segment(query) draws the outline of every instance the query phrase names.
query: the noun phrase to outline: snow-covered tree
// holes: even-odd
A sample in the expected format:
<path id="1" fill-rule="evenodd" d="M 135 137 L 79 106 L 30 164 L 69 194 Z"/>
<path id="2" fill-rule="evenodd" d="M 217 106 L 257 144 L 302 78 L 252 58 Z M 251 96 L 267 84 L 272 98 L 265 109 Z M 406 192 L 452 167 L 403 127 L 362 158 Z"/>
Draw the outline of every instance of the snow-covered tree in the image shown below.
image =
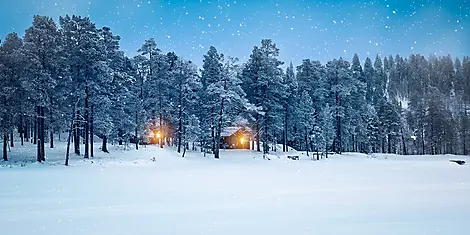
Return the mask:
<path id="1" fill-rule="evenodd" d="M 263 141 L 263 151 L 265 154 L 269 152 L 269 143 L 275 143 L 275 134 L 282 121 L 282 96 L 284 87 L 282 84 L 282 69 L 279 67 L 284 63 L 278 60 L 279 50 L 273 42 L 269 39 L 263 39 L 260 47 L 255 46 L 250 57 L 243 70 L 242 78 L 244 83 L 243 88 L 247 96 L 248 101 L 256 106 L 256 110 L 253 115 L 254 117 L 254 128 L 255 139 L 257 143 L 257 151 L 260 151 L 260 142 Z"/>

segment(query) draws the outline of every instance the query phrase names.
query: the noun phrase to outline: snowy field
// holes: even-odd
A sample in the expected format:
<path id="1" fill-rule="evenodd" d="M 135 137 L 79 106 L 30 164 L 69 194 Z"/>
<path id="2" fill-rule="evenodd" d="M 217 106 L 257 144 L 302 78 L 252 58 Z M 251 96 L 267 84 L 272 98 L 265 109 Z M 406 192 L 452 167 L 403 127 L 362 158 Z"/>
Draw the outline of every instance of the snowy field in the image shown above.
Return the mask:
<path id="1" fill-rule="evenodd" d="M 53 150 L 46 149 L 49 158 L 47 163 L 19 163 L 28 159 L 34 162 L 34 147 L 28 145 L 24 147 L 18 146 L 11 150 L 10 163 L 0 162 L 0 235 L 24 234 L 66 235 L 83 234 L 91 235 L 120 234 L 228 234 L 232 235 L 251 234 L 361 234 L 414 234 L 470 234 L 470 166 L 450 163 L 451 158 L 466 159 L 461 156 L 410 156 L 376 155 L 372 158 L 361 154 L 345 154 L 314 162 L 301 153 L 299 162 L 288 160 L 284 157 L 271 156 L 271 161 L 263 160 L 259 153 L 243 150 L 222 151 L 220 160 L 205 158 L 199 153 L 189 152 L 184 159 L 172 150 L 149 146 L 138 151 L 110 147 L 111 154 L 100 153 L 96 148 L 97 158 L 86 160 L 73 156 L 69 167 L 63 166 L 64 144 Z"/>

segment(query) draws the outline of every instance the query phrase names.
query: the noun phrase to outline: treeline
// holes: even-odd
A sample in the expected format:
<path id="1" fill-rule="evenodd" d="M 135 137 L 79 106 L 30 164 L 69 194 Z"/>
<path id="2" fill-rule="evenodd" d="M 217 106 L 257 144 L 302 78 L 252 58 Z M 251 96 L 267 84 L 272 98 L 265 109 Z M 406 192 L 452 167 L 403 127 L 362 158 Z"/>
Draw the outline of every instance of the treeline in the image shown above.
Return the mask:
<path id="1" fill-rule="evenodd" d="M 29 141 L 37 145 L 37 161 L 45 161 L 46 147 L 54 148 L 54 136 L 67 133 L 68 149 L 86 158 L 93 157 L 94 136 L 102 139 L 101 150 L 107 152 L 108 140 L 121 144 L 134 140 L 135 148 L 139 148 L 138 140 L 143 138 L 150 129 L 158 131 L 161 148 L 166 144 L 176 146 L 179 153 L 191 148 L 219 156 L 221 134 L 226 126 L 249 126 L 254 134 L 252 146 L 256 151 L 278 151 L 275 146 L 282 143 L 283 151 L 288 151 L 288 146 L 309 152 L 347 151 L 370 153 L 374 152 L 406 154 L 468 154 L 469 142 L 470 62 L 468 57 L 458 58 L 415 55 L 405 58 L 398 55 L 381 58 L 378 54 L 373 62 L 367 57 L 363 65 L 356 54 L 351 62 L 338 58 L 323 64 L 318 61 L 306 59 L 296 67 L 291 64 L 283 71 L 283 62 L 278 60 L 279 50 L 271 40 L 262 40 L 261 46 L 255 46 L 247 63 L 239 64 L 237 59 L 224 56 L 212 46 L 205 56 L 200 71 L 195 65 L 172 52 L 164 53 L 158 48 L 154 39 L 146 40 L 133 58 L 127 57 L 119 48 L 120 37 L 113 34 L 108 27 L 98 28 L 87 18 L 76 16 L 60 17 L 59 26 L 49 17 L 35 16 L 32 26 L 27 29 L 22 39 L 15 33 L 8 34 L 0 47 L 0 133 L 3 137 L 3 159 L 7 161 L 7 144 L 14 145 L 13 137 L 17 134 L 22 143 Z M 79 152 L 84 143 L 84 153 Z"/>

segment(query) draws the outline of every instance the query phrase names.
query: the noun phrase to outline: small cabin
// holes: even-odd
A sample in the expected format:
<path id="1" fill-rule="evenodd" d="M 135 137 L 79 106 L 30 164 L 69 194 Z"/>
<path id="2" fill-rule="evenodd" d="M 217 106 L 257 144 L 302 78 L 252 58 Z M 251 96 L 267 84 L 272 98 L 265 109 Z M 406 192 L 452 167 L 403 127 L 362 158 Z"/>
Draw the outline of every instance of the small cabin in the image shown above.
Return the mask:
<path id="1" fill-rule="evenodd" d="M 225 149 L 250 149 L 250 141 L 252 138 L 251 131 L 249 128 L 245 127 L 227 127 L 222 131 L 221 136 L 221 144 L 220 148 Z"/>

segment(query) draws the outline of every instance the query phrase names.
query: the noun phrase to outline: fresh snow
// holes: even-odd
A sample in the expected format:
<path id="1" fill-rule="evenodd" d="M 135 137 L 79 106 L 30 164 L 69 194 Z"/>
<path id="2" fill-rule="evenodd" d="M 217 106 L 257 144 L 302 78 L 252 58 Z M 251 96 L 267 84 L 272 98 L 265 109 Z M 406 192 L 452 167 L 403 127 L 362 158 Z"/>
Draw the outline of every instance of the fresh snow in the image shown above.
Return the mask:
<path id="1" fill-rule="evenodd" d="M 69 167 L 63 166 L 65 144 L 59 143 L 56 149 L 46 149 L 49 157 L 46 163 L 34 163 L 34 146 L 28 144 L 24 147 L 17 145 L 12 150 L 9 162 L 0 162 L 0 233 L 5 235 L 16 234 L 72 235 L 79 234 L 95 235 L 115 234 L 271 234 L 382 234 L 469 234 L 470 208 L 470 166 L 450 163 L 449 159 L 468 159 L 452 155 L 426 156 L 403 156 L 379 154 L 370 155 L 347 153 L 318 161 L 313 161 L 303 153 L 295 153 L 300 155 L 300 161 L 287 160 L 284 154 L 270 155 L 270 161 L 262 159 L 262 154 L 247 150 L 232 150 L 222 151 L 219 161 L 196 152 L 188 152 L 184 159 L 172 149 L 155 146 L 141 147 L 139 151 L 110 146 L 110 154 L 101 153 L 97 147 L 95 159 L 84 160 L 73 155 Z"/>

